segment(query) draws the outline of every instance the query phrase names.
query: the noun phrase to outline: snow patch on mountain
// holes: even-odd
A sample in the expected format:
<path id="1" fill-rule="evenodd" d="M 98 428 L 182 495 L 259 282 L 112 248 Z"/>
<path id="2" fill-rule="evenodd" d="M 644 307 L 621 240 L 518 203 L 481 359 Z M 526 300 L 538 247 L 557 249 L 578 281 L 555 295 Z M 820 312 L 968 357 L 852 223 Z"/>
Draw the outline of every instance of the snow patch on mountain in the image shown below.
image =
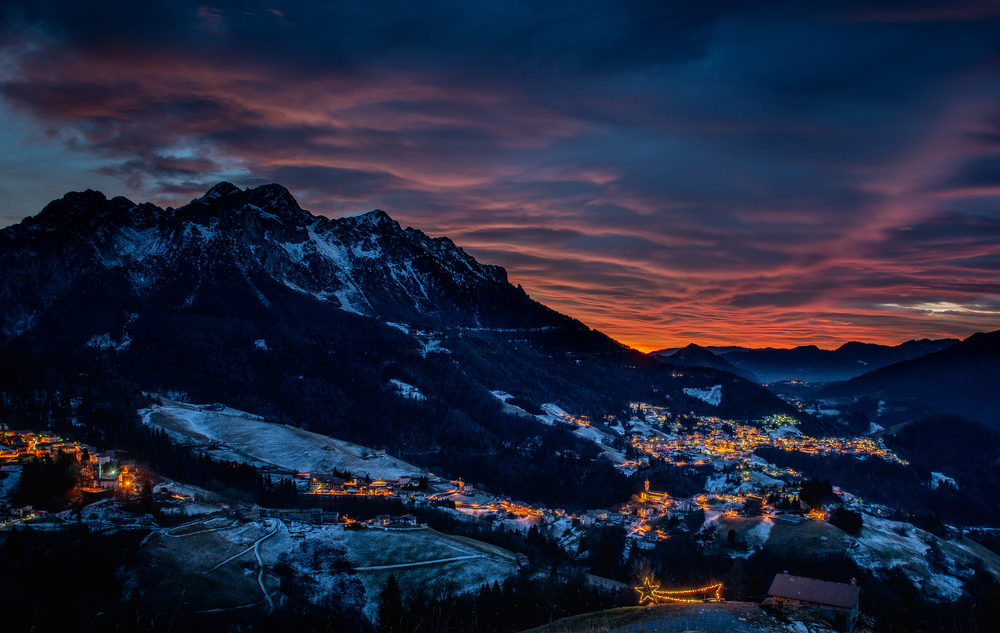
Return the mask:
<path id="1" fill-rule="evenodd" d="M 835 409 L 823 409 L 821 405 L 817 405 L 816 407 L 810 407 L 803 409 L 804 412 L 812 415 L 827 416 L 836 416 L 840 414 L 840 411 Z"/>
<path id="2" fill-rule="evenodd" d="M 115 249 L 122 259 L 127 255 L 137 262 L 142 263 L 147 260 L 164 256 L 169 252 L 169 243 L 162 239 L 159 231 L 155 228 L 151 228 L 139 230 L 128 227 L 121 227 L 115 237 Z"/>
<path id="3" fill-rule="evenodd" d="M 441 342 L 437 340 L 429 340 L 427 341 L 420 341 L 423 347 L 421 355 L 425 357 L 430 353 L 452 353 L 448 349 L 441 346 Z"/>
<path id="4" fill-rule="evenodd" d="M 364 250 L 363 245 L 355 245 L 352 249 L 353 254 L 359 258 L 376 260 L 377 259 L 381 259 L 383 255 L 381 248 L 375 244 L 371 250 Z"/>
<path id="5" fill-rule="evenodd" d="M 714 406 L 718 406 L 721 402 L 722 396 L 721 390 L 723 385 L 716 385 L 709 389 L 684 388 L 683 392 L 688 395 L 699 399 Z"/>
<path id="6" fill-rule="evenodd" d="M 396 379 L 391 379 L 390 383 L 395 387 L 395 391 L 400 395 L 404 397 L 420 401 L 426 400 L 426 396 L 416 387 Z"/>
<path id="7" fill-rule="evenodd" d="M 546 403 L 541 405 L 541 407 L 545 413 L 540 415 L 534 415 L 537 419 L 546 424 L 553 425 L 557 422 L 567 422 L 571 417 L 569 414 L 553 403 Z"/>
<path id="8" fill-rule="evenodd" d="M 276 243 L 286 252 L 291 260 L 296 263 L 300 263 L 307 256 L 306 247 L 308 242 L 295 243 L 283 242 Z"/>
<path id="9" fill-rule="evenodd" d="M 130 336 L 126 333 L 120 341 L 116 341 L 111 338 L 110 333 L 105 333 L 91 337 L 85 345 L 86 347 L 103 351 L 123 351 L 128 348 L 132 340 Z"/>
<path id="10" fill-rule="evenodd" d="M 958 488 L 957 483 L 953 478 L 947 476 L 940 472 L 931 472 L 932 478 L 930 484 L 931 489 L 936 489 L 943 484 L 956 488 Z"/>

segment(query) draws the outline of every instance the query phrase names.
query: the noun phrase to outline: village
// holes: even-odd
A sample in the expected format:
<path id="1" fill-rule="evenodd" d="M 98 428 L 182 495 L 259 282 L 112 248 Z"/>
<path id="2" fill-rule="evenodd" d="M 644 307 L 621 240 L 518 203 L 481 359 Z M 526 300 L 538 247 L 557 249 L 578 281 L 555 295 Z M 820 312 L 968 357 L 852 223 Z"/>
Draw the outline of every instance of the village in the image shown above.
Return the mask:
<path id="1" fill-rule="evenodd" d="M 488 494 L 465 482 L 417 473 L 390 478 L 355 477 L 347 471 L 278 474 L 287 476 L 299 493 L 316 499 L 346 497 L 395 499 L 410 507 L 443 507 L 468 520 L 484 522 L 496 527 L 523 531 L 535 525 L 563 537 L 575 528 L 578 534 L 592 526 L 617 525 L 625 529 L 630 538 L 648 545 L 669 537 L 668 526 L 678 526 L 686 516 L 702 510 L 708 517 L 746 513 L 781 517 L 787 511 L 769 502 L 777 491 L 786 493 L 781 498 L 798 500 L 794 491 L 803 474 L 773 466 L 753 453 L 763 446 L 816 454 L 848 454 L 860 459 L 876 458 L 904 463 L 880 442 L 869 438 L 816 438 L 804 436 L 794 427 L 794 419 L 776 415 L 755 426 L 709 417 L 672 416 L 665 408 L 634 402 L 627 430 L 619 421 L 610 427 L 613 433 L 624 435 L 635 459 L 619 459 L 616 467 L 632 473 L 658 459 L 677 467 L 711 466 L 714 475 L 709 476 L 701 493 L 689 498 L 673 498 L 666 492 L 651 490 L 648 479 L 640 492 L 612 507 L 576 512 L 521 503 L 507 497 Z M 141 492 L 136 474 L 140 466 L 113 452 L 106 452 L 50 434 L 3 429 L 0 433 L 0 468 L 15 478 L 24 460 L 55 456 L 61 451 L 76 458 L 81 466 L 81 503 L 89 503 L 114 494 L 120 500 L 134 497 Z M 414 514 L 382 515 L 361 521 L 316 507 L 305 510 L 270 510 L 257 505 L 217 503 L 214 507 L 246 520 L 279 515 L 315 523 L 334 522 L 354 528 L 418 524 Z M 157 498 L 167 514 L 181 512 L 176 506 L 195 501 L 193 496 L 160 484 L 155 486 Z M 46 514 L 28 507 L 14 507 L 0 498 L 1 528 Z M 588 431 L 598 431 L 587 417 L 572 416 L 552 405 L 545 410 L 554 420 Z M 844 493 L 847 503 L 853 508 L 884 516 L 889 510 Z M 822 519 L 824 513 L 799 504 L 801 518 Z M 365 460 L 385 458 L 384 451 L 365 451 Z M 606 445 L 608 432 L 602 429 L 593 439 Z"/>
<path id="2" fill-rule="evenodd" d="M 616 468 L 638 475 L 637 492 L 612 507 L 568 510 L 527 503 L 485 491 L 461 479 L 449 479 L 406 465 L 378 450 L 339 444 L 340 453 L 324 449 L 323 457 L 337 456 L 325 472 L 303 472 L 273 465 L 260 472 L 277 476 L 296 493 L 288 508 L 230 499 L 195 486 L 168 480 L 119 451 L 105 451 L 46 432 L 0 429 L 0 532 L 26 525 L 53 531 L 80 522 L 96 534 L 143 527 L 172 536 L 188 524 L 203 526 L 197 530 L 238 530 L 240 525 L 270 534 L 281 525 L 290 538 L 332 538 L 330 530 L 352 539 L 364 533 L 381 542 L 413 538 L 431 531 L 427 517 L 444 516 L 482 530 L 542 534 L 570 556 L 586 556 L 581 544 L 592 534 L 609 529 L 625 533 L 625 556 L 631 549 L 650 550 L 670 538 L 692 543 L 698 551 L 742 559 L 763 547 L 771 533 L 827 541 L 875 564 L 893 564 L 891 556 L 830 526 L 830 506 L 812 505 L 800 496 L 808 474 L 774 466 L 754 453 L 759 447 L 904 462 L 875 438 L 810 438 L 799 433 L 792 418 L 772 417 L 755 425 L 709 417 L 672 415 L 664 408 L 635 403 L 629 421 L 606 420 L 600 426 L 550 405 L 545 411 L 554 421 L 571 425 L 603 447 L 616 435 L 626 441 L 627 452 L 615 461 Z M 68 457 L 78 463 L 79 479 L 70 508 L 52 513 L 11 502 L 21 471 L 34 462 Z M 894 512 L 833 487 L 837 505 L 863 513 L 872 539 L 893 542 L 895 548 L 931 538 L 888 518 Z M 699 483 L 700 491 L 683 498 L 658 489 L 649 480 L 658 468 Z M 187 406 L 178 409 L 202 430 L 225 428 L 218 421 L 223 409 Z M 541 574 L 537 562 L 520 552 L 509 558 L 514 568 Z M 220 439 L 205 443 L 199 435 L 200 449 L 233 455 L 233 447 Z M 279 426 L 232 413 L 231 425 Z M 928 577 L 947 598 L 948 581 L 932 574 Z M 839 616 L 856 617 L 856 602 L 852 599 Z M 919 556 L 913 564 L 915 577 L 927 573 Z M 958 561 L 963 552 L 948 552 Z M 312 438 L 293 429 L 295 437 Z M 358 514 L 345 508 L 366 508 Z"/>

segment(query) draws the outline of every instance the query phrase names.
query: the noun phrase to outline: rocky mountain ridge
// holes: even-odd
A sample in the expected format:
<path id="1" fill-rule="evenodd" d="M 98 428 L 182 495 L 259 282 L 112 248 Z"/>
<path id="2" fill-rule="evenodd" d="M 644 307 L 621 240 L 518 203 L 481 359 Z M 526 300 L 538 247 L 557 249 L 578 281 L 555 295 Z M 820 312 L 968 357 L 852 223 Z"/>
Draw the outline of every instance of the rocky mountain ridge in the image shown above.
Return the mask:
<path id="1" fill-rule="evenodd" d="M 285 188 L 274 184 L 243 190 L 222 182 L 186 206 L 163 209 L 149 203 L 136 204 L 120 196 L 109 200 L 96 190 L 69 194 L 47 205 L 42 212 L 0 232 L 0 266 L 7 278 L 0 290 L 0 333 L 11 339 L 32 330 L 52 307 L 90 282 L 111 285 L 139 299 L 182 310 L 204 300 L 218 281 L 242 278 L 243 289 L 265 306 L 278 297 L 264 289 L 273 283 L 358 314 L 423 326 L 446 324 L 473 327 L 509 327 L 516 324 L 495 305 L 517 304 L 535 325 L 583 326 L 531 301 L 523 291 L 510 285 L 502 267 L 481 264 L 447 238 L 431 238 L 417 229 L 403 228 L 380 209 L 355 217 L 331 219 L 303 210 Z"/>

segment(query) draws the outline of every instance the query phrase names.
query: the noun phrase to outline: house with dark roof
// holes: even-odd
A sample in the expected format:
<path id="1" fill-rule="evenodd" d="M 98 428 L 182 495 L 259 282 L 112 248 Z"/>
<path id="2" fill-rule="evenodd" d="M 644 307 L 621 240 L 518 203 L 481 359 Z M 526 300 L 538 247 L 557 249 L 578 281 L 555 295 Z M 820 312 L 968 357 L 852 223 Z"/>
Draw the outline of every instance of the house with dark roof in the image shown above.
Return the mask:
<path id="1" fill-rule="evenodd" d="M 838 583 L 784 574 L 777 574 L 768 592 L 769 598 L 764 602 L 769 605 L 816 611 L 817 615 L 833 622 L 844 631 L 851 631 L 858 616 L 860 591 L 852 579 L 851 584 Z"/>

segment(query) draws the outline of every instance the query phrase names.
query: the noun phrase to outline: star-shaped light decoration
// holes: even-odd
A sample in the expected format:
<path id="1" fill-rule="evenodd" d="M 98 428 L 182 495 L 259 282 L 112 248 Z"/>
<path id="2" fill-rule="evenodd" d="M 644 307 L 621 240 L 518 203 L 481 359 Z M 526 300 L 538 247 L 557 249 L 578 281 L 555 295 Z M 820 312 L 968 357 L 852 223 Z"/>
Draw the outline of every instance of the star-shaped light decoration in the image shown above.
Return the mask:
<path id="1" fill-rule="evenodd" d="M 649 604 L 655 604 L 659 602 L 659 597 L 656 595 L 659 589 L 659 585 L 652 582 L 651 578 L 646 578 L 641 586 L 633 587 L 639 594 L 639 604 L 641 605 L 648 601 Z"/>

